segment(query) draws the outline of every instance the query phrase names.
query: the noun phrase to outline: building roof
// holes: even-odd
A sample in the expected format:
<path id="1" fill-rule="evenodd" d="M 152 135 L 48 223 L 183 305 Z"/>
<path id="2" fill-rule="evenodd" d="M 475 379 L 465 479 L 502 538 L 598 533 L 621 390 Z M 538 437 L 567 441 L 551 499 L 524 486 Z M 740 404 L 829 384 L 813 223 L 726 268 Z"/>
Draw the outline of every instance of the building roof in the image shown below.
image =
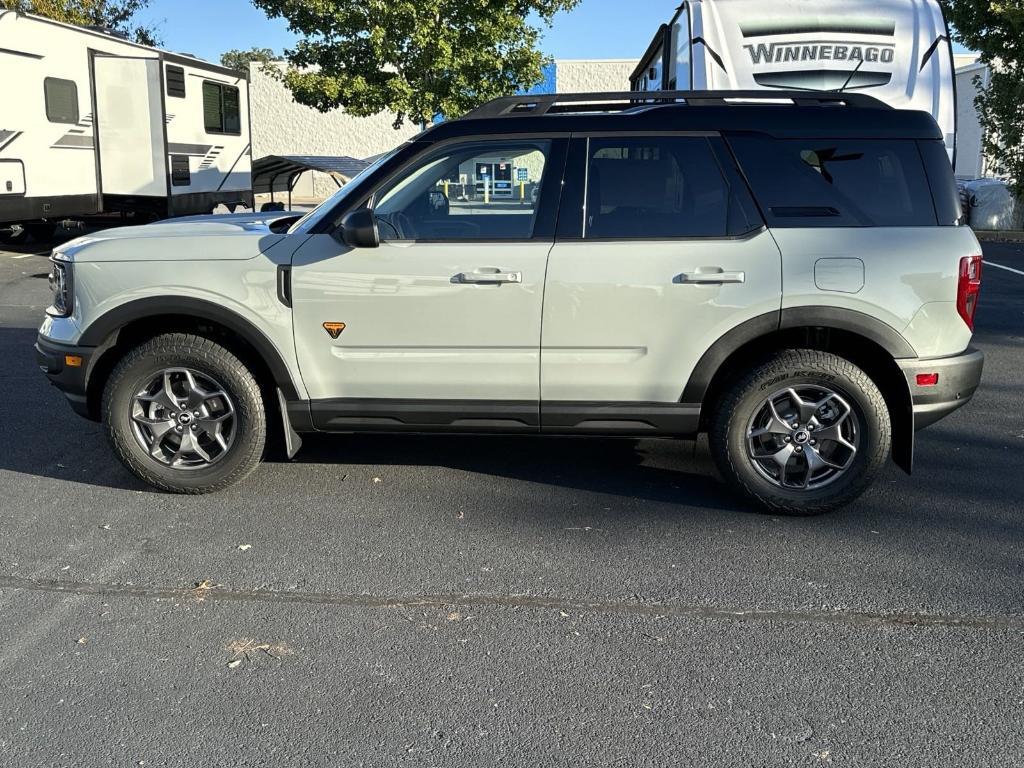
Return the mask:
<path id="1" fill-rule="evenodd" d="M 346 183 L 368 166 L 370 162 L 347 156 L 272 155 L 253 161 L 252 176 L 253 193 L 288 192 L 302 173 L 312 170 L 328 174 L 341 184 Z"/>

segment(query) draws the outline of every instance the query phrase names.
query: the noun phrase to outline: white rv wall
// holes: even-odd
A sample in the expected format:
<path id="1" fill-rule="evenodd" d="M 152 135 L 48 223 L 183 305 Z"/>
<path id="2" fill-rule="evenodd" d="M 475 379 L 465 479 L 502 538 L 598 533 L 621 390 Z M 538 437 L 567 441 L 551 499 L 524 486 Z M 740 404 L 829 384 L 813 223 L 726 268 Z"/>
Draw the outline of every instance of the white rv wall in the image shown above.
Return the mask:
<path id="1" fill-rule="evenodd" d="M 987 65 L 973 64 L 958 70 L 956 74 L 958 135 L 955 172 L 957 177 L 963 179 L 971 179 L 980 178 L 986 175 L 986 165 L 982 142 L 983 132 L 974 101 L 978 89 L 974 82 L 976 77 L 980 77 L 982 84 L 987 83 L 989 72 Z"/>

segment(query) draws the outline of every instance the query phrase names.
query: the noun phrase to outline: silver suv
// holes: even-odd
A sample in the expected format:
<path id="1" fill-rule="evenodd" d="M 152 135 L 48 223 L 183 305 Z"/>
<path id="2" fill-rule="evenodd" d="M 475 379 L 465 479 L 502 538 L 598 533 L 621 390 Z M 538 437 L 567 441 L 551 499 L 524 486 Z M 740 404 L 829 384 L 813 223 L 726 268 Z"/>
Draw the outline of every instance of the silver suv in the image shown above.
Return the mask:
<path id="1" fill-rule="evenodd" d="M 792 514 L 816 514 L 849 502 L 864 490 L 889 456 L 910 473 L 915 432 L 968 402 L 979 383 L 984 358 L 970 346 L 982 267 L 978 241 L 962 222 L 953 177 L 939 128 L 925 113 L 893 110 L 863 95 L 734 92 L 582 95 L 517 97 L 492 102 L 462 119 L 437 125 L 379 160 L 317 209 L 300 218 L 286 214 L 204 217 L 109 231 L 61 245 L 52 256 L 53 303 L 38 334 L 38 363 L 81 415 L 104 422 L 115 453 L 136 476 L 163 490 L 185 493 L 213 492 L 251 473 L 264 453 L 268 424 L 280 424 L 289 456 L 308 432 L 447 432 L 690 438 L 704 431 L 725 482 L 765 509 Z"/>

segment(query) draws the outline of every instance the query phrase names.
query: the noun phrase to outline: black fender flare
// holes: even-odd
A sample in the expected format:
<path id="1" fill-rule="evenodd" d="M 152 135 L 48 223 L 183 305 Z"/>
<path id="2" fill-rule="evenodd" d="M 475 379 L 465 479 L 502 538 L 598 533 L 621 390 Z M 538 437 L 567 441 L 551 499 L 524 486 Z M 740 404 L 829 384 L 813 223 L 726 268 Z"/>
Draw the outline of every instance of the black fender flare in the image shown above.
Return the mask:
<path id="1" fill-rule="evenodd" d="M 780 331 L 805 327 L 815 327 L 840 330 L 856 334 L 874 343 L 891 355 L 893 361 L 918 358 L 916 351 L 896 329 L 880 320 L 864 313 L 844 308 L 804 306 L 788 308 L 754 317 L 730 330 L 714 343 L 700 358 L 685 387 L 680 402 L 690 404 L 706 405 L 706 398 L 714 378 L 723 365 L 735 352 L 758 339 Z M 912 472 L 914 448 L 914 422 L 912 398 L 909 385 L 901 375 L 902 387 L 893 393 L 895 400 L 891 405 L 893 412 L 893 458 L 896 464 L 908 473 Z"/>
<path id="2" fill-rule="evenodd" d="M 82 346 L 98 347 L 108 344 L 112 337 L 129 324 L 150 317 L 165 315 L 174 315 L 191 317 L 209 321 L 225 327 L 248 343 L 266 363 L 271 372 L 276 386 L 288 400 L 299 400 L 298 391 L 283 357 L 267 336 L 249 321 L 232 311 L 210 301 L 191 297 L 173 296 L 159 296 L 133 300 L 112 309 L 94 320 L 84 331 L 78 343 Z"/>

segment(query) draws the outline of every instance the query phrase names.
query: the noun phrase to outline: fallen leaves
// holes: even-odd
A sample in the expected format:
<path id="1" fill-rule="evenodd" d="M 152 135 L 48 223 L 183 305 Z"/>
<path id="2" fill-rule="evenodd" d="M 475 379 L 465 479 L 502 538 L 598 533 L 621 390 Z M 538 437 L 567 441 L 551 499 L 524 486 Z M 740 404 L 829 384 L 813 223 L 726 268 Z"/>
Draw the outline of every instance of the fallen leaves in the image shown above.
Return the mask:
<path id="1" fill-rule="evenodd" d="M 204 579 L 194 584 L 195 586 L 193 593 L 198 602 L 205 600 L 205 595 L 218 586 L 216 583 L 208 579 Z"/>
<path id="2" fill-rule="evenodd" d="M 292 654 L 292 650 L 283 642 L 275 643 L 261 643 L 253 639 L 244 638 L 230 642 L 226 648 L 232 655 L 227 663 L 228 668 L 234 669 L 240 666 L 243 661 L 252 661 L 255 656 L 263 655 L 275 659 L 279 659 L 284 656 Z"/>

